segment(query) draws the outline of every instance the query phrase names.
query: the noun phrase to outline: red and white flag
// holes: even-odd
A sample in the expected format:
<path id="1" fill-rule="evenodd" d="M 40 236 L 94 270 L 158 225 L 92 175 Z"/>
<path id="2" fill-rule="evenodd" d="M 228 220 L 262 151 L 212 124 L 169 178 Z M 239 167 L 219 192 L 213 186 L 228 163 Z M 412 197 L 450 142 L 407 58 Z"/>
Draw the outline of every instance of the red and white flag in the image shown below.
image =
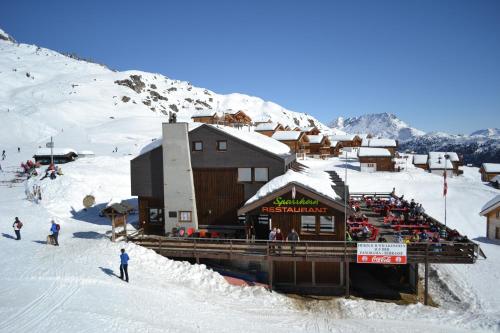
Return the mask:
<path id="1" fill-rule="evenodd" d="M 446 170 L 443 174 L 444 179 L 443 190 L 443 196 L 446 196 L 447 194 L 448 187 L 447 182 L 447 174 Z"/>

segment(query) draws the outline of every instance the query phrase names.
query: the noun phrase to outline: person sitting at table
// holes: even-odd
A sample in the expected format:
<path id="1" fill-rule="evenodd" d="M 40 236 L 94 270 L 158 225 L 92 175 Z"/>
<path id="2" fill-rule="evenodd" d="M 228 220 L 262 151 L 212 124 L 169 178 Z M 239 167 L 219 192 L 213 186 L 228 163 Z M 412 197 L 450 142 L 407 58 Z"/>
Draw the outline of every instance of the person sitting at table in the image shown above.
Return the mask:
<path id="1" fill-rule="evenodd" d="M 365 225 L 364 227 L 363 225 L 361 232 L 362 236 L 364 239 L 368 238 L 370 231 L 367 225 Z"/>
<path id="2" fill-rule="evenodd" d="M 434 223 L 430 223 L 430 227 L 429 230 L 434 233 L 437 232 L 438 232 L 439 229 L 438 228 Z"/>
<path id="3" fill-rule="evenodd" d="M 399 243 L 403 243 L 403 238 L 400 232 L 397 232 L 396 235 L 396 242 Z"/>
<path id="4" fill-rule="evenodd" d="M 411 237 L 411 242 L 419 242 L 419 235 L 416 233 L 414 233 Z"/>
<path id="5" fill-rule="evenodd" d="M 428 240 L 428 236 L 426 232 L 423 230 L 422 230 L 419 235 L 419 238 L 421 242 L 426 242 Z"/>

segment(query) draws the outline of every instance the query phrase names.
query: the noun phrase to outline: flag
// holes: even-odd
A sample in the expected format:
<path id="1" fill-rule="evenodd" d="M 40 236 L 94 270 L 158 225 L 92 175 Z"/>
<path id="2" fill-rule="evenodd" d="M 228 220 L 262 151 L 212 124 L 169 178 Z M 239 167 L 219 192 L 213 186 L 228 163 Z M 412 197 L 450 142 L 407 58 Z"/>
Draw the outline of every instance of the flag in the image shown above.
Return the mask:
<path id="1" fill-rule="evenodd" d="M 447 182 L 447 174 L 446 169 L 443 174 L 444 179 L 443 190 L 443 196 L 446 196 L 447 194 L 448 187 Z"/>

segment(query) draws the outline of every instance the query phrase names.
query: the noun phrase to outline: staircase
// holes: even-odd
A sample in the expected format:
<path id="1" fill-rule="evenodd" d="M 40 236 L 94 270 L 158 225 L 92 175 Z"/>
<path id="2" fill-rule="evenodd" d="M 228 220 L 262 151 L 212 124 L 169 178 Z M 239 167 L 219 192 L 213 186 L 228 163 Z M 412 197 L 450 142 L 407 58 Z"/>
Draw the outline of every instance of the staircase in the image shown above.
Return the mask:
<path id="1" fill-rule="evenodd" d="M 332 187 L 337 194 L 343 199 L 344 199 L 345 192 L 347 195 L 347 199 L 349 199 L 349 187 L 345 185 L 343 181 L 338 174 L 334 171 L 326 171 L 329 175 L 331 179 L 334 184 Z"/>

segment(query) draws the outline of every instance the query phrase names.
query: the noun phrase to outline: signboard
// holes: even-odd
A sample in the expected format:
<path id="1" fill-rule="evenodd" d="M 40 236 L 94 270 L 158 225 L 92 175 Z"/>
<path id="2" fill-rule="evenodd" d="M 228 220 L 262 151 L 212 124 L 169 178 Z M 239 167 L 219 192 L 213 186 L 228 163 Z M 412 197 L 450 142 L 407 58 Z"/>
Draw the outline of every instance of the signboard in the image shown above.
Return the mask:
<path id="1" fill-rule="evenodd" d="M 407 264 L 407 248 L 406 244 L 396 243 L 357 243 L 357 263 L 378 264 Z"/>
<path id="2" fill-rule="evenodd" d="M 277 197 L 271 204 L 261 207 L 261 212 L 264 213 L 327 213 L 328 209 L 327 207 L 321 207 L 319 200 L 305 198 L 303 197 L 301 198 L 289 199 L 281 197 Z"/>
<path id="3" fill-rule="evenodd" d="M 47 142 L 46 144 L 46 148 L 54 148 L 54 143 L 52 142 Z"/>

